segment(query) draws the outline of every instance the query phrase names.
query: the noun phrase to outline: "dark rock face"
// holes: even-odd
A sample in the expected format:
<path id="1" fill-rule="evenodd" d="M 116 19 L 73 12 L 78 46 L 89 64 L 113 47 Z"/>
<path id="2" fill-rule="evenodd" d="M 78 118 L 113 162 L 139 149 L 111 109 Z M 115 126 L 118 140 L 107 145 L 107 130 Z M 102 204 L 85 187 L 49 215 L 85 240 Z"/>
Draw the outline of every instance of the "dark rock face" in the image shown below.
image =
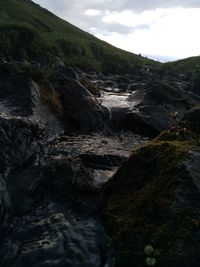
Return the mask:
<path id="1" fill-rule="evenodd" d="M 131 157 L 122 166 L 104 188 L 104 203 L 102 209 L 104 215 L 107 221 L 109 232 L 119 256 L 117 262 L 116 266 L 136 266 L 141 266 L 145 261 L 148 256 L 144 254 L 144 248 L 148 245 L 153 246 L 154 252 L 150 257 L 155 258 L 158 265 L 164 267 L 168 266 L 183 267 L 198 266 L 200 258 L 199 256 L 200 238 L 199 234 L 200 208 L 200 190 L 199 186 L 200 182 L 199 168 L 200 164 L 199 131 L 194 131 L 190 127 L 190 123 L 196 116 L 194 111 L 186 115 L 189 121 L 183 121 L 175 128 L 162 134 L 154 141 L 134 151 Z"/>
<path id="2" fill-rule="evenodd" d="M 104 124 L 106 109 L 103 108 L 89 91 L 76 80 L 70 79 L 64 74 L 57 79 L 53 83 L 54 88 L 60 93 L 61 97 L 61 101 L 64 108 L 63 118 L 63 122 L 65 127 L 66 132 L 69 132 L 69 129 L 74 129 L 74 131 L 90 132 L 94 131 L 103 130 L 105 126 Z"/>
<path id="3" fill-rule="evenodd" d="M 24 65 L 8 63 L 5 63 L 0 65 L 0 73 L 1 77 L 0 84 L 0 97 L 1 111 L 6 114 L 11 116 L 22 117 L 28 118 L 29 117 L 31 121 L 40 126 L 40 128 L 44 128 L 48 135 L 54 135 L 63 132 L 63 128 L 61 124 L 53 113 L 49 110 L 48 106 L 44 105 L 41 100 L 39 87 L 37 83 L 36 83 L 24 74 L 23 74 L 22 70 L 28 66 Z"/>
<path id="4" fill-rule="evenodd" d="M 6 219 L 8 218 L 8 216 L 10 208 L 10 200 L 8 195 L 5 181 L 1 178 L 0 179 L 0 226 L 1 228 L 4 224 L 8 224 L 7 223 Z"/>
<path id="5" fill-rule="evenodd" d="M 55 139 L 48 142 L 44 145 L 42 150 L 22 166 L 15 168 L 15 172 L 11 172 L 6 176 L 4 175 L 5 182 L 1 180 L 0 216 L 3 227 L 3 232 L 0 232 L 1 239 L 0 250 L 1 257 L 0 264 L 5 267 L 30 265 L 31 266 L 92 266 L 113 266 L 114 263 L 112 250 L 108 247 L 107 236 L 101 221 L 96 214 L 98 208 L 99 194 L 93 184 L 93 171 L 85 168 L 79 158 L 73 157 L 65 146 L 62 146 L 60 140 Z M 18 155 L 18 147 L 14 153 Z"/>
<path id="6" fill-rule="evenodd" d="M 146 135 L 150 137 L 154 137 L 158 135 L 159 134 L 159 130 L 154 127 L 151 123 L 142 116 L 136 112 L 126 108 L 112 108 L 112 117 L 110 125 L 111 129 L 115 131 L 123 129 L 137 134 Z"/>
<path id="7" fill-rule="evenodd" d="M 56 77 L 52 78 L 53 81 L 44 80 L 46 74 L 40 72 L 41 65 L 34 66 L 34 65 L 3 63 L 0 66 L 1 81 L 0 82 L 0 90 L 1 94 L 0 98 L 1 108 L 3 112 L 9 111 L 8 112 L 13 115 L 25 117 L 31 116 L 41 127 L 45 128 L 49 135 L 54 135 L 63 132 L 63 127 L 68 134 L 70 131 L 83 132 L 89 132 L 103 130 L 105 126 L 104 122 L 106 114 L 105 108 L 101 107 L 95 97 L 83 86 L 78 82 L 76 73 L 72 68 L 66 67 L 60 67 L 56 72 Z"/>
<path id="8" fill-rule="evenodd" d="M 193 130 L 195 132 L 199 134 L 200 134 L 200 107 L 198 106 L 196 106 L 196 107 L 190 110 L 184 117 L 183 121 L 183 125 L 188 128 Z"/>
<path id="9" fill-rule="evenodd" d="M 181 80 L 179 76 L 166 76 L 159 74 L 159 71 L 153 73 L 144 69 L 144 70 L 139 77 L 132 75 L 128 75 L 123 77 L 118 75 L 107 75 L 94 76 L 92 75 L 88 77 L 93 84 L 99 87 L 102 93 L 100 100 L 106 95 L 108 97 L 113 95 L 113 103 L 109 106 L 110 103 L 102 103 L 110 110 L 112 117 L 110 124 L 111 129 L 115 131 L 123 129 L 133 131 L 134 133 L 145 134 L 149 136 L 156 136 L 164 130 L 169 129 L 175 124 L 182 119 L 187 112 L 197 104 L 199 103 L 199 98 L 189 91 L 189 85 L 187 81 Z M 114 106 L 117 95 L 121 97 L 129 94 L 126 100 L 126 106 L 124 101 L 121 105 Z"/>
<path id="10" fill-rule="evenodd" d="M 0 250 L 1 259 L 0 261 L 2 266 L 7 267 L 13 266 L 17 267 L 26 266 L 57 266 L 61 267 L 68 266 L 82 266 L 87 267 L 100 266 L 104 266 L 110 256 L 109 252 L 106 248 L 105 235 L 104 231 L 100 224 L 94 219 L 81 217 L 77 218 L 71 210 L 59 204 L 53 203 L 41 205 L 27 215 L 15 220 L 8 229 L 9 233 L 6 239 L 1 239 Z"/>
<path id="11" fill-rule="evenodd" d="M 40 153 L 41 147 L 41 142 L 43 138 L 43 131 L 35 124 L 31 121 L 27 119 L 27 120 L 15 117 L 8 117 L 0 117 L 0 142 L 1 148 L 0 159 L 1 163 L 0 170 L 0 175 L 8 175 L 12 171 L 21 166 L 38 157 Z"/>
<path id="12" fill-rule="evenodd" d="M 113 266 L 114 262 L 112 249 L 108 247 L 107 236 L 101 221 L 96 213 L 99 203 L 99 194 L 93 183 L 94 171 L 84 167 L 82 161 L 78 156 L 74 157 L 66 147 L 60 145 L 61 141 L 58 137 L 64 130 L 80 132 L 95 131 L 103 126 L 103 110 L 92 95 L 82 86 L 78 83 L 75 72 L 71 69 L 66 67 L 62 68 L 57 80 L 52 83 L 48 80 L 41 79 L 41 73 L 30 73 L 30 66 L 4 63 L 0 65 L 0 143 L 1 147 L 0 160 L 0 256 L 0 266 L 9 267 L 30 266 L 92 266 Z"/>
<path id="13" fill-rule="evenodd" d="M 169 85 L 169 83 L 157 82 L 154 81 L 146 85 L 145 89 L 138 91 L 132 96 L 133 100 L 137 102 L 136 106 L 138 109 L 138 113 L 144 120 L 158 131 L 160 132 L 169 128 L 178 121 L 184 117 L 184 116 L 189 110 L 199 102 L 197 100 L 186 92 L 183 87 L 180 88 L 174 84 Z"/>

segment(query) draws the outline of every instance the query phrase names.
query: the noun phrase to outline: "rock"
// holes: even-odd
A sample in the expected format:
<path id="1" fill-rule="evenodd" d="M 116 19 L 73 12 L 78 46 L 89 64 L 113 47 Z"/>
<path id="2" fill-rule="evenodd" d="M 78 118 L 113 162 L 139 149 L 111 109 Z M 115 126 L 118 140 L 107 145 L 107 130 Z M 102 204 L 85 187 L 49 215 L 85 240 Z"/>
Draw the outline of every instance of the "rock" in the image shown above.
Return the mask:
<path id="1" fill-rule="evenodd" d="M 144 83 L 140 83 L 137 82 L 129 84 L 127 89 L 131 91 L 141 90 L 144 89 L 144 88 L 146 84 L 144 81 Z"/>
<path id="2" fill-rule="evenodd" d="M 38 125 L 27 119 L 23 119 L 16 117 L 4 116 L 0 118 L 0 144 L 1 148 L 0 159 L 1 164 L 0 167 L 0 175 L 5 178 L 10 172 L 14 171 L 14 170 L 23 166 L 32 160 L 35 160 L 40 155 L 41 147 L 41 143 L 45 136 L 43 131 L 38 127 Z"/>
<path id="3" fill-rule="evenodd" d="M 7 193 L 7 189 L 5 181 L 1 178 L 0 179 L 0 227 L 5 226 L 6 226 L 8 217 L 9 216 L 10 208 L 10 202 L 9 197 Z M 0 231 L 1 233 L 1 228 Z"/>
<path id="4" fill-rule="evenodd" d="M 93 132 L 105 129 L 105 125 L 104 123 L 107 110 L 101 106 L 93 95 L 83 86 L 77 81 L 66 78 L 64 79 L 58 79 L 52 84 L 56 91 L 58 91 L 61 96 L 61 99 L 64 111 L 63 117 L 63 121 L 65 129 L 65 132 L 70 132 L 74 131 L 83 132 Z"/>
<path id="5" fill-rule="evenodd" d="M 196 105 L 198 102 L 196 98 L 189 94 L 178 86 L 164 82 L 157 82 L 153 81 L 153 82 L 147 84 L 145 88 L 137 91 L 130 97 L 130 101 L 134 101 L 135 106 L 138 110 L 137 114 L 147 123 L 152 126 L 155 130 L 160 132 L 164 130 L 168 129 L 174 124 L 183 118 L 185 114 L 189 111 L 189 109 Z M 178 114 L 175 116 L 173 116 L 174 113 Z"/>
<path id="6" fill-rule="evenodd" d="M 200 84 L 199 73 L 197 74 L 193 77 L 192 78 L 190 84 L 190 91 L 198 96 L 200 96 L 200 91 L 199 87 L 200 89 Z"/>
<path id="7" fill-rule="evenodd" d="M 29 121 L 22 123 L 22 118 L 18 118 L 15 125 L 12 118 L 9 127 L 1 138 L 1 151 L 2 169 L 4 181 L 0 176 L 0 225 L 1 223 L 0 232 L 1 241 L 0 248 L 0 265 L 7 267 L 13 266 L 18 267 L 27 264 L 31 267 L 38 266 L 55 266 L 59 267 L 64 266 L 89 266 L 93 267 L 104 265 L 113 267 L 113 254 L 112 249 L 108 247 L 107 236 L 103 226 L 96 213 L 98 206 L 99 197 L 97 191 L 92 184 L 93 172 L 83 167 L 81 161 L 66 151 L 67 147 L 60 146 L 57 150 L 61 140 L 57 139 L 50 140 L 42 145 L 42 140 L 41 136 L 34 133 L 36 125 L 31 125 Z M 15 133 L 15 139 L 10 137 Z M 20 129 L 15 129 L 17 125 Z M 9 217 L 9 223 L 6 222 Z"/>
<path id="8" fill-rule="evenodd" d="M 135 111 L 131 110 L 128 108 L 112 108 L 112 117 L 110 125 L 110 127 L 113 131 L 117 131 L 121 130 L 130 131 L 136 134 L 146 135 L 146 136 L 150 137 L 154 137 L 158 135 L 159 131 L 153 126 L 148 121 Z"/>
<path id="9" fill-rule="evenodd" d="M 29 117 L 46 130 L 50 136 L 62 133 L 64 129 L 67 133 L 76 131 L 81 132 L 87 132 L 104 130 L 105 126 L 105 122 L 107 114 L 107 110 L 101 106 L 93 95 L 82 85 L 78 82 L 77 75 L 73 69 L 67 66 L 59 68 L 53 71 L 57 74 L 49 79 L 48 81 L 47 78 L 51 74 L 45 73 L 45 67 L 38 66 L 38 67 L 28 64 L 22 63 L 18 64 L 12 63 L 2 63 L 0 66 L 1 79 L 0 84 L 0 93 L 1 91 L 0 102 L 1 106 L 0 111 L 7 112 L 12 115 L 24 117 Z"/>
<path id="10" fill-rule="evenodd" d="M 59 74 L 60 75 L 62 75 L 68 78 L 68 79 L 77 80 L 77 78 L 78 78 L 76 73 L 74 69 L 73 68 L 68 66 L 64 66 L 64 67 L 60 69 Z"/>
<path id="11" fill-rule="evenodd" d="M 81 84 L 82 85 L 90 92 L 93 96 L 100 97 L 101 93 L 101 91 L 98 85 L 96 84 L 98 83 L 93 83 L 89 78 L 88 80 L 85 76 L 81 76 L 80 78 L 79 76 L 79 81 Z"/>
<path id="12" fill-rule="evenodd" d="M 40 127 L 45 129 L 49 136 L 64 132 L 62 126 L 60 122 L 56 117 L 54 113 L 50 110 L 48 106 L 50 99 L 53 94 L 47 86 L 46 90 L 46 94 L 43 93 L 41 97 L 41 89 L 38 84 L 31 79 L 26 73 L 27 65 L 23 63 L 19 64 L 11 63 L 4 63 L 0 65 L 1 80 L 0 81 L 0 111 L 5 112 L 11 116 L 24 117 L 30 118 L 36 124 L 40 125 Z M 48 99 L 48 103 L 45 103 L 44 96 L 46 96 L 45 100 Z M 30 67 L 28 64 L 28 70 Z M 53 104 L 56 105 L 56 103 Z"/>
<path id="13" fill-rule="evenodd" d="M 110 154 L 102 155 L 97 155 L 90 153 L 86 153 L 88 154 L 84 154 L 80 155 L 81 160 L 82 159 L 84 166 L 102 170 L 112 170 L 112 167 L 116 167 L 120 165 L 123 160 L 127 158 L 120 155 L 114 155 Z"/>
<path id="14" fill-rule="evenodd" d="M 68 207 L 54 203 L 46 203 L 38 207 L 33 211 L 19 219 L 16 219 L 10 226 L 7 238 L 1 237 L 0 252 L 0 265 L 6 267 L 19 267 L 27 265 L 31 267 L 47 266 L 62 267 L 66 266 L 73 267 L 80 267 L 113 266 L 111 260 L 113 256 L 106 243 L 107 239 L 102 225 L 96 220 L 92 218 L 76 217 L 72 210 Z"/>
<path id="15" fill-rule="evenodd" d="M 199 170 L 200 162 L 199 137 L 188 127 L 187 129 L 183 128 L 187 123 L 183 121 L 175 128 L 162 134 L 154 141 L 142 147 L 135 150 L 130 158 L 125 162 L 122 165 L 111 180 L 104 187 L 104 201 L 102 207 L 102 212 L 107 222 L 110 236 L 117 251 L 118 257 L 116 266 L 136 266 L 141 266 L 145 260 L 144 249 L 147 245 L 152 245 L 156 253 L 152 255 L 161 267 L 169 266 L 182 267 L 198 266 L 200 258 L 199 254 L 200 234 L 199 236 L 200 218 L 200 177 Z M 195 114 L 192 112 L 188 117 L 188 123 Z"/>
<path id="16" fill-rule="evenodd" d="M 197 106 L 192 109 L 184 116 L 182 125 L 187 128 L 190 129 L 195 132 L 199 134 L 200 134 L 200 109 L 199 105 Z"/>
<path id="17" fill-rule="evenodd" d="M 1 235 L 0 254 L 0 265 L 7 267 L 13 266 L 18 267 L 28 264 L 30 267 L 39 266 L 77 266 L 93 267 L 106 265 L 110 267 L 114 266 L 112 249 L 108 247 L 108 242 L 104 227 L 96 214 L 99 198 L 99 194 L 93 185 L 92 180 L 93 172 L 83 166 L 80 159 L 70 154 L 70 149 L 61 143 L 61 139 L 55 139 L 47 141 L 41 152 L 36 154 L 29 162 L 24 162 L 23 166 L 14 166 L 17 171 L 9 173 L 6 177 L 7 188 L 4 183 L 0 183 L 0 215 L 1 220 L 5 220 L 5 214 L 7 214 L 7 195 L 9 196 L 12 212 L 9 210 L 8 214 L 12 216 Z M 16 155 L 20 152 L 17 146 Z"/>

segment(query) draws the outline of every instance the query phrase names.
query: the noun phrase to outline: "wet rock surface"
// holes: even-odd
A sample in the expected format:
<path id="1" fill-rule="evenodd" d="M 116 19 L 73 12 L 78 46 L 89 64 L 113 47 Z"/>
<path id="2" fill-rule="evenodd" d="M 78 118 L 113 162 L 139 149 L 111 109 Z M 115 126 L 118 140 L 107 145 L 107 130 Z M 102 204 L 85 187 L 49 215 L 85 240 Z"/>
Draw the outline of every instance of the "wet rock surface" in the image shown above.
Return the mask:
<path id="1" fill-rule="evenodd" d="M 75 214 L 70 208 L 65 205 L 54 203 L 45 203 L 38 207 L 28 214 L 19 219 L 15 219 L 7 230 L 6 239 L 1 239 L 0 249 L 1 261 L 2 266 L 38 266 L 83 266 L 87 267 L 92 266 L 113 266 L 113 256 L 110 251 L 104 229 L 100 222 L 94 216 L 86 217 Z"/>
<path id="2" fill-rule="evenodd" d="M 114 131 L 121 129 L 125 129 L 136 133 L 149 135 L 154 137 L 164 130 L 168 129 L 181 120 L 190 109 L 199 103 L 199 97 L 190 92 L 188 81 L 184 81 L 178 76 L 174 76 L 174 77 L 162 75 L 147 68 L 142 71 L 139 76 L 135 75 L 128 75 L 124 76 L 116 75 L 108 75 L 103 76 L 93 75 L 89 76 L 93 84 L 95 84 L 102 92 L 99 100 L 103 106 L 107 107 L 112 114 L 111 127 Z"/>
<path id="3" fill-rule="evenodd" d="M 61 97 L 60 101 L 61 101 L 63 108 L 63 112 L 62 119 L 65 128 L 65 132 L 70 133 L 72 130 L 81 132 L 89 132 L 103 130 L 105 126 L 106 108 L 102 107 L 93 95 L 82 85 L 81 85 L 77 79 L 73 79 L 68 76 L 68 72 L 65 73 L 65 68 L 61 75 L 53 81 L 53 85 L 56 91 L 58 91 Z"/>
<path id="4" fill-rule="evenodd" d="M 121 192 L 127 184 L 126 179 L 121 183 L 116 182 L 116 177 L 124 170 L 124 166 L 129 165 L 133 156 L 129 159 L 132 150 L 149 142 L 148 136 L 156 136 L 164 128 L 170 127 L 172 122 L 165 111 L 167 105 L 171 105 L 168 111 L 175 112 L 175 107 L 179 110 L 178 120 L 182 117 L 191 106 L 195 105 L 198 97 L 188 97 L 181 99 L 187 84 L 177 84 L 178 90 L 167 85 L 163 92 L 152 79 L 147 68 L 133 75 L 106 75 L 93 73 L 85 74 L 80 70 L 75 70 L 60 63 L 45 67 L 39 62 L 0 63 L 0 66 L 0 188 L 0 266 L 6 267 L 41 266 L 56 266 L 111 267 L 116 265 L 116 256 L 99 212 L 102 202 L 102 190 L 106 185 L 111 186 L 109 197 L 121 196 Z M 197 204 L 199 185 L 198 178 L 199 150 L 191 148 L 190 155 L 182 164 L 184 170 L 183 175 L 179 177 L 182 187 L 177 188 L 176 199 L 171 207 L 193 205 Z M 151 150 L 148 155 L 142 154 L 140 168 L 136 165 L 131 163 L 129 178 L 136 174 L 140 177 L 152 173 L 151 167 L 144 173 L 152 155 Z M 198 113 L 198 108 L 185 115 L 185 121 L 179 127 L 189 128 L 193 131 L 199 130 Z M 153 168 L 158 165 L 155 151 Z M 153 114 L 159 110 L 161 115 L 156 119 Z M 189 135 L 189 140 L 196 138 L 197 133 Z M 108 195 L 104 192 L 103 204 L 108 199 Z M 122 209 L 129 212 L 129 202 Z M 172 139 L 177 136 L 177 132 L 169 134 Z M 126 189 L 128 193 L 132 186 L 132 180 Z M 196 190 L 195 197 L 191 196 L 192 189 Z M 168 147 L 163 145 L 160 150 L 164 149 L 169 152 Z M 187 135 L 187 129 L 179 132 Z M 184 192 L 188 185 L 190 192 Z M 134 242 L 138 239 L 133 235 Z M 168 137 L 163 134 L 163 140 Z M 118 265 L 122 267 L 129 265 Z"/>
<path id="5" fill-rule="evenodd" d="M 0 265 L 5 267 L 36 266 L 113 266 L 115 262 L 113 250 L 109 245 L 109 241 L 102 221 L 98 214 L 99 204 L 101 200 L 100 188 L 109 179 L 116 169 L 129 155 L 132 148 L 147 141 L 146 137 L 142 137 L 127 133 L 106 136 L 99 134 L 85 135 L 91 131 L 103 130 L 108 133 L 107 111 L 89 91 L 78 82 L 76 73 L 72 69 L 65 67 L 59 70 L 60 74 L 51 81 L 44 79 L 41 72 L 39 63 L 32 66 L 22 63 L 5 63 L 0 66 L 1 74 L 0 89 L 1 93 L 0 102 L 0 139 L 1 149 L 0 158 L 1 162 L 0 169 L 0 252 L 1 256 Z M 64 129 L 66 133 L 74 134 L 70 136 L 63 135 Z"/>

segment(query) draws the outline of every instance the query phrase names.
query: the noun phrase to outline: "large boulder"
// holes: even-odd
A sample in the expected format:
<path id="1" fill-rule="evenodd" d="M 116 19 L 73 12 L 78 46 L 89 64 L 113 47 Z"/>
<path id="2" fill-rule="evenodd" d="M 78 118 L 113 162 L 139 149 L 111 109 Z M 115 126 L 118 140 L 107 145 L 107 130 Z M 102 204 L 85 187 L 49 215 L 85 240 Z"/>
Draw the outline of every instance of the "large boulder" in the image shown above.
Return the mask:
<path id="1" fill-rule="evenodd" d="M 66 133 L 77 132 L 93 132 L 105 129 L 105 122 L 107 114 L 105 109 L 99 104 L 95 96 L 90 93 L 84 86 L 79 83 L 77 75 L 73 69 L 67 66 L 59 67 L 42 65 L 38 63 L 31 64 L 26 62 L 20 62 L 18 63 L 0 63 L 0 70 L 1 77 L 0 82 L 0 112 L 7 112 L 13 116 L 29 117 L 46 130 L 47 134 L 51 136 L 62 133 L 64 128 Z"/>
<path id="2" fill-rule="evenodd" d="M 52 102 L 52 106 L 58 106 L 57 102 L 58 102 L 56 93 L 52 91 L 47 82 L 45 85 L 43 81 L 42 86 L 31 79 L 34 77 L 34 68 L 30 64 L 20 63 L 2 63 L 0 66 L 0 112 L 8 115 L 13 116 L 20 118 L 28 118 L 37 124 L 46 131 L 46 133 L 50 136 L 63 132 L 63 128 L 55 111 L 51 109 L 50 103 Z M 43 92 L 45 87 L 46 93 Z"/>
<path id="3" fill-rule="evenodd" d="M 84 132 L 92 132 L 103 130 L 105 126 L 106 114 L 106 109 L 99 104 L 95 96 L 89 91 L 76 79 L 72 78 L 67 75 L 64 70 L 61 75 L 57 76 L 53 82 L 53 86 L 58 93 L 60 94 L 63 107 L 63 116 L 62 121 L 65 128 L 65 132 L 75 131 Z"/>
<path id="4" fill-rule="evenodd" d="M 104 202 L 102 208 L 103 215 L 107 223 L 110 236 L 118 255 L 117 266 L 136 266 L 143 266 L 144 263 L 152 263 L 156 260 L 158 265 L 162 267 L 170 266 L 179 267 L 199 266 L 200 237 L 199 233 L 200 225 L 200 168 L 199 129 L 195 128 L 199 124 L 199 118 L 196 117 L 196 111 L 191 111 L 180 124 L 169 131 L 162 134 L 154 141 L 146 145 L 135 150 L 130 158 L 125 162 L 122 165 L 114 176 L 104 188 Z M 191 121 L 195 121 L 195 127 L 189 128 L 191 125 Z"/>
<path id="5" fill-rule="evenodd" d="M 190 94 L 186 91 L 186 85 L 173 82 L 162 81 L 158 82 L 156 81 L 152 81 L 147 83 L 144 89 L 138 90 L 130 97 L 130 101 L 133 101 L 134 107 L 138 109 L 137 113 L 141 118 L 144 122 L 149 124 L 157 131 L 161 132 L 164 130 L 168 129 L 173 125 L 183 118 L 186 113 L 194 106 L 200 101 L 197 97 Z"/>

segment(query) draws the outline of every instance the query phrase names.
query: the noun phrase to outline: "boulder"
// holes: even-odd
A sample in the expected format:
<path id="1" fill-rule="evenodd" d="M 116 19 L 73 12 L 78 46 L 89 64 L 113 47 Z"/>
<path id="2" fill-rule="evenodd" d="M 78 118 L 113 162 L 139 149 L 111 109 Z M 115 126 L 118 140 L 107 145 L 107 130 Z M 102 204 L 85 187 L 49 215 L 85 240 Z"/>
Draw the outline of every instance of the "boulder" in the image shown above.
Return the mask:
<path id="1" fill-rule="evenodd" d="M 65 76 L 59 76 L 53 82 L 53 86 L 58 93 L 60 94 L 63 107 L 63 114 L 62 121 L 64 125 L 65 131 L 67 133 L 74 131 L 83 132 L 93 132 L 105 129 L 105 123 L 107 112 L 106 108 L 102 107 L 98 102 L 94 96 L 82 85 L 77 80 L 71 79 Z"/>
<path id="2" fill-rule="evenodd" d="M 118 256 L 116 266 L 136 266 L 142 266 L 148 257 L 156 260 L 157 264 L 162 267 L 170 266 L 179 267 L 183 267 L 198 266 L 200 258 L 199 254 L 200 242 L 200 237 L 199 233 L 200 225 L 200 176 L 199 172 L 200 160 L 199 135 L 190 128 L 191 122 L 196 117 L 196 112 L 193 111 L 187 115 L 188 121 L 183 121 L 176 127 L 169 131 L 162 134 L 152 142 L 133 151 L 132 156 L 125 162 L 122 165 L 111 180 L 104 187 L 104 199 L 102 207 L 102 213 L 107 223 L 108 229 L 112 242 L 116 249 Z M 150 246 L 154 249 L 149 255 L 145 253 L 146 246 Z"/>
<path id="3" fill-rule="evenodd" d="M 24 118 L 28 118 L 37 124 L 46 131 L 46 133 L 50 136 L 63 132 L 63 128 L 60 122 L 56 113 L 54 110 L 51 110 L 51 106 L 56 106 L 56 94 L 53 90 L 42 81 L 41 80 L 42 84 L 37 83 L 30 78 L 33 76 L 33 70 L 31 66 L 24 63 L 16 64 L 18 63 L 2 63 L 0 66 L 0 73 L 1 77 L 0 82 L 0 112 L 6 113 L 12 116 Z M 52 105 L 49 104 L 52 98 Z M 44 87 L 46 92 L 44 94 Z"/>
<path id="4" fill-rule="evenodd" d="M 187 112 L 200 101 L 195 97 L 187 92 L 175 83 L 163 82 L 157 82 L 153 81 L 146 84 L 145 88 L 137 91 L 131 96 L 129 100 L 133 101 L 134 107 L 138 109 L 137 113 L 144 121 L 152 126 L 155 130 L 160 132 L 170 128 L 173 125 L 182 119 Z"/>

